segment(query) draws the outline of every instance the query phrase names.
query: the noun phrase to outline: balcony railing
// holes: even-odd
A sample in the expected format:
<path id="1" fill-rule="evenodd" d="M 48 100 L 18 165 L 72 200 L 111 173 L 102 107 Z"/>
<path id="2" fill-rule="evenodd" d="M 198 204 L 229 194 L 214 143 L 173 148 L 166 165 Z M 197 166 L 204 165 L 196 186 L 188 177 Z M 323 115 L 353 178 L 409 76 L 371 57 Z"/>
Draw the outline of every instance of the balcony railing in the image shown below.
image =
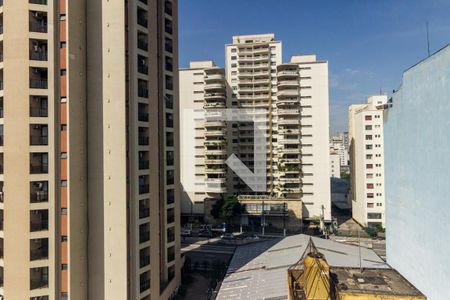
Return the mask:
<path id="1" fill-rule="evenodd" d="M 30 22 L 29 24 L 29 28 L 30 32 L 46 33 L 47 31 L 47 23 L 43 22 Z"/>
<path id="2" fill-rule="evenodd" d="M 31 261 L 36 260 L 48 259 L 48 247 L 47 249 L 43 248 L 45 249 L 31 250 L 30 257 Z"/>
<path id="3" fill-rule="evenodd" d="M 144 232 L 140 232 L 139 235 L 139 242 L 142 243 L 143 243 L 150 240 L 150 232 L 148 231 Z"/>
<path id="4" fill-rule="evenodd" d="M 148 42 L 139 39 L 137 45 L 138 43 L 138 48 L 142 50 L 147 51 L 148 49 Z"/>
<path id="5" fill-rule="evenodd" d="M 30 116 L 33 117 L 47 117 L 48 115 L 48 110 L 45 108 L 37 108 L 33 107 L 31 108 L 30 109 Z"/>
<path id="6" fill-rule="evenodd" d="M 30 51 L 30 60 L 45 61 L 49 60 L 48 59 L 48 56 L 46 52 L 42 52 Z"/>
<path id="7" fill-rule="evenodd" d="M 150 212 L 148 207 L 143 207 L 145 208 L 140 207 L 142 208 L 139 208 L 139 218 L 145 218 L 149 217 Z"/>
<path id="8" fill-rule="evenodd" d="M 46 136 L 30 136 L 30 145 L 48 145 L 48 137 Z"/>
<path id="9" fill-rule="evenodd" d="M 139 194 L 144 194 L 149 192 L 149 185 L 147 184 L 143 184 L 145 185 L 139 185 Z"/>
<path id="10" fill-rule="evenodd" d="M 138 65 L 138 71 L 139 73 L 148 75 L 148 66 L 142 65 Z"/>
<path id="11" fill-rule="evenodd" d="M 137 23 L 142 26 L 145 27 L 149 26 L 148 25 L 148 20 L 144 17 L 138 17 L 138 19 Z"/>
<path id="12" fill-rule="evenodd" d="M 43 174 L 48 173 L 48 165 L 41 165 L 33 166 L 35 165 L 30 165 L 30 173 L 33 174 Z"/>
<path id="13" fill-rule="evenodd" d="M 139 146 L 140 145 L 149 145 L 149 137 L 144 136 L 140 136 L 138 139 Z"/>
<path id="14" fill-rule="evenodd" d="M 149 289 L 150 287 L 150 280 L 144 280 L 146 281 L 141 281 L 140 284 L 140 291 L 141 293 Z"/>
<path id="15" fill-rule="evenodd" d="M 30 283 L 30 287 L 32 290 L 35 289 L 40 289 L 47 288 L 48 286 L 48 281 L 43 279 L 41 280 L 31 280 Z"/>
<path id="16" fill-rule="evenodd" d="M 30 223 L 30 231 L 32 232 L 48 230 L 48 220 L 41 220 L 41 221 L 34 223 Z"/>
<path id="17" fill-rule="evenodd" d="M 31 203 L 35 203 L 46 202 L 48 201 L 48 191 L 32 191 L 30 197 L 30 199 Z"/>
<path id="18" fill-rule="evenodd" d="M 48 81 L 46 80 L 38 80 L 30 79 L 30 88 L 43 89 L 47 89 L 48 87 Z"/>
<path id="19" fill-rule="evenodd" d="M 142 160 L 140 161 L 139 162 L 139 170 L 144 170 L 149 169 L 149 161 L 147 160 Z"/>
<path id="20" fill-rule="evenodd" d="M 144 98 L 148 98 L 148 89 L 144 88 L 138 88 L 138 96 Z"/>
<path id="21" fill-rule="evenodd" d="M 29 3 L 32 4 L 46 5 L 47 4 L 47 0 L 29 0 Z"/>
<path id="22" fill-rule="evenodd" d="M 150 264 L 150 256 L 144 256 L 146 257 L 141 257 L 140 260 L 140 266 L 141 268 L 146 266 Z"/>
<path id="23" fill-rule="evenodd" d="M 142 122 L 148 122 L 149 120 L 149 114 L 145 112 L 139 112 L 138 115 L 138 120 Z"/>

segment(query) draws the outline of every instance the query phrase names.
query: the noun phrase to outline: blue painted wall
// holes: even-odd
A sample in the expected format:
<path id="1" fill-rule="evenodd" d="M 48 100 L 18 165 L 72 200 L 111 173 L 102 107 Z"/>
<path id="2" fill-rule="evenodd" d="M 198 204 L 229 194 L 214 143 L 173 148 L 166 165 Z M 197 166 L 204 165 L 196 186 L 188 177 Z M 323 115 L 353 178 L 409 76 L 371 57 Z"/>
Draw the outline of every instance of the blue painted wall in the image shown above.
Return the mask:
<path id="1" fill-rule="evenodd" d="M 387 261 L 431 300 L 450 299 L 450 122 L 450 46 L 448 46 L 404 72 L 401 88 L 393 95 L 393 106 L 385 114 L 385 176 L 387 243 Z"/>

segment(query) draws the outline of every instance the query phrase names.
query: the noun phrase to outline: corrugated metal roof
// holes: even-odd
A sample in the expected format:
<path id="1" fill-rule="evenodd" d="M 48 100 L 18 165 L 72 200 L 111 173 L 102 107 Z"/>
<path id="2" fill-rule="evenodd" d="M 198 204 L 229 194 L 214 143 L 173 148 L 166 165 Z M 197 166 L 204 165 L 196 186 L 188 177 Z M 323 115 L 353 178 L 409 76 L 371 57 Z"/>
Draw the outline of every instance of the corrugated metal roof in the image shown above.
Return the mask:
<path id="1" fill-rule="evenodd" d="M 287 299 L 288 292 L 287 279 L 287 269 L 299 261 L 309 242 L 310 236 L 301 234 L 283 238 L 258 242 L 251 244 L 238 247 L 232 259 L 225 278 L 222 284 L 217 298 L 218 300 L 233 299 L 249 299 L 256 300 L 281 299 Z M 359 267 L 359 251 L 357 246 L 350 245 L 328 240 L 312 237 L 313 241 L 317 248 L 325 257 L 329 265 L 333 267 Z M 362 268 L 390 268 L 373 250 L 365 248 L 361 248 Z"/>

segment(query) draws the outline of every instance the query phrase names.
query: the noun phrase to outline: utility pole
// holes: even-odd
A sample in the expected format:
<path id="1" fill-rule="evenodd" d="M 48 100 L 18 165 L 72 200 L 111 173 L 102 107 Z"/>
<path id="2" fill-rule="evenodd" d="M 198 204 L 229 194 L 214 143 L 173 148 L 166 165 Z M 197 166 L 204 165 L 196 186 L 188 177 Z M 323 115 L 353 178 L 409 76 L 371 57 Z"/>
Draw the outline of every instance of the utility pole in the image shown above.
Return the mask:
<path id="1" fill-rule="evenodd" d="M 283 204 L 283 236 L 286 237 L 286 228 L 285 219 L 287 210 L 287 206 L 285 201 Z"/>
<path id="2" fill-rule="evenodd" d="M 264 201 L 262 201 L 262 213 L 261 220 L 262 232 L 262 236 L 266 235 L 265 234 L 265 220 Z"/>
<path id="3" fill-rule="evenodd" d="M 427 43 L 428 57 L 430 57 L 430 49 L 429 34 L 429 22 L 426 22 L 426 31 L 427 39 Z"/>
<path id="4" fill-rule="evenodd" d="M 360 273 L 362 273 L 362 261 L 361 252 L 360 237 L 360 230 L 358 227 L 358 247 L 359 257 L 359 261 Z"/>

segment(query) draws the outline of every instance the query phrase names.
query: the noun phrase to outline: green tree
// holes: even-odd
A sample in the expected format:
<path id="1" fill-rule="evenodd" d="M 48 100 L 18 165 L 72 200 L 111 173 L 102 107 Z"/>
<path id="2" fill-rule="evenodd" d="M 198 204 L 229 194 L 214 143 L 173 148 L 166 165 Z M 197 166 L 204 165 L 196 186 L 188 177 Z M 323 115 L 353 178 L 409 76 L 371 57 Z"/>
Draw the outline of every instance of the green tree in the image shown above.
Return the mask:
<path id="1" fill-rule="evenodd" d="M 243 208 L 239 201 L 237 197 L 233 195 L 227 194 L 222 198 L 217 200 L 213 206 L 210 212 L 212 216 L 216 219 L 225 219 L 228 223 L 235 217 L 241 214 Z"/>

